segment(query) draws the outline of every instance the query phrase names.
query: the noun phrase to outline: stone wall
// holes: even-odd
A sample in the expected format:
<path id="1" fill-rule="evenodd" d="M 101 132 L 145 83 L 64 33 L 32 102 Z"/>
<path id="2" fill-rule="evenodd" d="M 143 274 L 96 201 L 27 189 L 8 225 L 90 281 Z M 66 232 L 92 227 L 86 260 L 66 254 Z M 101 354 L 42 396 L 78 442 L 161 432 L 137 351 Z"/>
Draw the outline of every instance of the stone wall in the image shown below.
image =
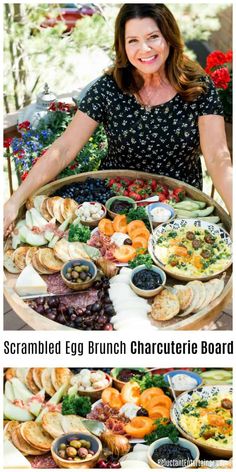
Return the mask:
<path id="1" fill-rule="evenodd" d="M 225 9 L 220 12 L 218 16 L 219 20 L 220 20 L 221 26 L 220 30 L 213 32 L 210 37 L 208 43 L 209 41 L 209 46 L 211 50 L 221 50 L 225 52 L 230 49 L 232 49 L 232 22 L 233 24 L 232 18 L 233 12 L 232 5 Z"/>

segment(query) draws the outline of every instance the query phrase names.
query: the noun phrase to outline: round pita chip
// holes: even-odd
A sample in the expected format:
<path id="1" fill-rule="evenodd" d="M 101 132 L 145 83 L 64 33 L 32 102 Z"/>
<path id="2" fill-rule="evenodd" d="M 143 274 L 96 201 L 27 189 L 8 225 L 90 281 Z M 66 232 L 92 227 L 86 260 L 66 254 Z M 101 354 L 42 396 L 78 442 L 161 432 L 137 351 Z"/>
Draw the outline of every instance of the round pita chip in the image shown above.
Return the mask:
<path id="1" fill-rule="evenodd" d="M 57 242 L 54 247 L 54 252 L 56 257 L 64 262 L 66 262 L 70 260 L 69 247 L 71 243 L 70 243 L 64 238 L 63 238 L 58 241 Z"/>
<path id="2" fill-rule="evenodd" d="M 13 256 L 12 255 L 15 265 L 21 270 L 23 270 L 25 268 L 26 264 L 26 255 L 29 248 L 29 246 L 21 246 L 15 250 Z"/>
<path id="3" fill-rule="evenodd" d="M 78 208 L 78 203 L 74 200 L 70 198 L 65 198 L 62 203 L 61 206 L 61 213 L 64 219 L 71 218 L 71 220 L 75 219 L 76 215 L 75 212 Z"/>
<path id="4" fill-rule="evenodd" d="M 16 377 L 23 383 L 25 383 L 25 379 L 28 369 L 29 368 L 17 368 L 16 371 Z"/>
<path id="5" fill-rule="evenodd" d="M 3 264 L 6 270 L 11 273 L 16 274 L 20 273 L 22 271 L 16 265 L 13 260 L 13 255 L 15 251 L 16 250 L 10 249 L 9 249 L 4 253 L 4 257 Z"/>
<path id="6" fill-rule="evenodd" d="M 38 257 L 40 264 L 46 268 L 46 270 L 52 271 L 55 272 L 59 272 L 63 266 L 63 262 L 54 255 L 54 250 L 50 248 L 40 248 L 38 252 Z"/>
<path id="7" fill-rule="evenodd" d="M 46 392 L 46 393 L 52 397 L 56 391 L 53 386 L 51 379 L 51 369 L 49 368 L 45 368 L 42 373 L 41 375 L 41 379 L 42 385 Z"/>
<path id="8" fill-rule="evenodd" d="M 51 436 L 54 438 L 56 438 L 64 434 L 64 431 L 62 427 L 61 423 L 63 416 L 61 413 L 57 412 L 47 412 L 43 417 L 42 422 L 42 426 L 45 431 Z"/>
<path id="9" fill-rule="evenodd" d="M 203 309 L 204 308 L 210 304 L 213 299 L 214 295 L 214 285 L 209 283 L 210 282 L 206 282 L 205 285 L 206 294 L 205 299 L 202 304 L 199 308 L 199 310 Z"/>
<path id="10" fill-rule="evenodd" d="M 39 249 L 34 255 L 33 253 L 32 260 L 32 264 L 35 269 L 41 274 L 52 274 L 56 271 L 52 271 L 45 268 L 40 262 L 39 257 L 39 253 L 38 255 Z"/>
<path id="11" fill-rule="evenodd" d="M 11 440 L 13 430 L 20 424 L 18 421 L 14 420 L 10 421 L 8 421 L 4 428 L 4 437 L 10 440 Z"/>
<path id="12" fill-rule="evenodd" d="M 32 447 L 23 437 L 21 433 L 21 426 L 23 425 L 20 425 L 13 429 L 11 438 L 12 442 L 16 447 L 19 450 L 25 455 L 40 455 L 45 453 L 36 448 Z"/>
<path id="13" fill-rule="evenodd" d="M 33 379 L 38 388 L 41 390 L 43 387 L 41 379 L 42 371 L 43 373 L 44 368 L 33 368 L 33 373 L 32 371 Z"/>
<path id="14" fill-rule="evenodd" d="M 20 425 L 20 430 L 21 434 L 26 442 L 30 444 L 32 447 L 40 450 L 46 452 L 50 450 L 53 439 L 41 426 L 40 424 L 35 422 L 36 421 L 26 421 Z"/>
<path id="15" fill-rule="evenodd" d="M 38 195 L 33 197 L 33 201 L 35 209 L 40 213 L 41 213 L 41 206 L 43 202 L 47 197 L 46 195 Z"/>
<path id="16" fill-rule="evenodd" d="M 70 381 L 70 380 L 73 374 L 72 373 L 68 368 L 52 368 L 51 375 L 51 377 L 52 383 L 56 391 L 62 386 L 60 385 L 68 385 L 69 387 Z"/>
<path id="17" fill-rule="evenodd" d="M 40 212 L 43 217 L 48 221 L 52 220 L 51 219 L 51 214 L 48 212 L 47 207 L 47 203 L 48 197 L 46 197 L 42 202 L 40 208 Z"/>
<path id="18" fill-rule="evenodd" d="M 16 369 L 14 368 L 8 368 L 5 372 L 4 374 L 5 378 L 5 380 L 11 380 L 12 378 L 16 377 Z"/>
<path id="19" fill-rule="evenodd" d="M 37 394 L 40 390 L 40 389 L 36 384 L 34 381 L 33 376 L 33 368 L 29 368 L 26 374 L 25 379 L 26 386 L 30 389 L 32 393 Z"/>
<path id="20" fill-rule="evenodd" d="M 151 314 L 152 318 L 158 321 L 164 321 L 168 320 L 172 318 L 178 314 L 180 310 L 180 305 L 178 297 L 173 293 L 170 290 L 164 289 L 154 298 L 154 302 L 152 306 Z"/>
<path id="21" fill-rule="evenodd" d="M 38 251 L 38 247 L 30 247 L 27 252 L 25 257 L 25 261 L 26 265 L 32 264 L 32 258 L 34 254 Z"/>
<path id="22" fill-rule="evenodd" d="M 178 285 L 174 285 L 174 287 L 177 292 L 178 293 L 176 293 L 179 300 L 180 306 L 180 310 L 184 310 L 188 308 L 190 305 L 193 299 L 194 294 L 192 288 L 188 286 Z"/>
<path id="23" fill-rule="evenodd" d="M 214 293 L 212 301 L 213 300 L 215 300 L 222 292 L 224 288 L 224 282 L 223 278 L 219 279 L 213 279 L 209 281 L 209 284 L 212 284 L 214 288 Z"/>

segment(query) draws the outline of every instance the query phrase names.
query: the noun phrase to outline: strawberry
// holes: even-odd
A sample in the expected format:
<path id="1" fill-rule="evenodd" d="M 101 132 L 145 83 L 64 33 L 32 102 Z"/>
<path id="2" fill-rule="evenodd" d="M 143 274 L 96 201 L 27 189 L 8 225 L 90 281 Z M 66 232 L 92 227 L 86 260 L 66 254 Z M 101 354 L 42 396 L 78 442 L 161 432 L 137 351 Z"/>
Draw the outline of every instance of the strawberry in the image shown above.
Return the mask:
<path id="1" fill-rule="evenodd" d="M 124 190 L 124 188 L 123 188 L 121 183 L 114 183 L 111 188 L 112 190 L 113 191 L 118 194 L 121 195 L 123 194 Z"/>
<path id="2" fill-rule="evenodd" d="M 163 193 L 161 193 L 157 196 L 159 196 L 159 202 L 165 202 L 166 200 L 166 195 Z"/>
<path id="3" fill-rule="evenodd" d="M 185 190 L 183 188 L 179 187 L 180 188 L 175 188 L 173 191 L 173 196 L 178 197 L 179 201 L 180 201 L 184 200 L 185 196 Z"/>
<path id="4" fill-rule="evenodd" d="M 143 187 L 145 183 L 144 180 L 140 179 L 135 179 L 134 184 L 139 187 Z"/>
<path id="5" fill-rule="evenodd" d="M 114 184 L 116 183 L 116 179 L 115 178 L 111 178 L 106 180 L 106 184 L 110 187 Z"/>
<path id="6" fill-rule="evenodd" d="M 138 201 L 142 199 L 141 195 L 137 194 L 139 193 L 133 192 L 129 192 L 129 197 L 135 199 L 133 200 Z"/>

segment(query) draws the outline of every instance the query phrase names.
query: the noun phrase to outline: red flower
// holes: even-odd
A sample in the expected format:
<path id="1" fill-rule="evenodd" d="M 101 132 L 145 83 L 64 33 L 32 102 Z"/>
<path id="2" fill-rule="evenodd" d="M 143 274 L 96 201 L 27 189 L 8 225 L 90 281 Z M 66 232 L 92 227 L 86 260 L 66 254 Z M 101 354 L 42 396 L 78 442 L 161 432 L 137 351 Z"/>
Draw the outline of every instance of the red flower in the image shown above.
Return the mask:
<path id="1" fill-rule="evenodd" d="M 9 137 L 10 138 L 5 138 L 4 141 L 4 148 L 8 148 L 12 145 L 11 144 L 13 138 Z"/>
<path id="2" fill-rule="evenodd" d="M 30 128 L 30 121 L 27 121 L 27 120 L 23 122 L 18 124 L 18 129 L 21 130 L 29 130 Z"/>
<path id="3" fill-rule="evenodd" d="M 26 171 L 22 174 L 21 179 L 23 181 L 27 178 L 28 174 L 28 172 Z"/>
<path id="4" fill-rule="evenodd" d="M 225 53 L 226 62 L 231 63 L 232 63 L 233 57 L 232 57 L 233 55 L 232 50 L 229 50 L 229 51 Z"/>
<path id="5" fill-rule="evenodd" d="M 211 69 L 216 66 L 225 64 L 226 60 L 226 57 L 224 53 L 220 51 L 216 50 L 209 54 L 207 58 L 206 69 Z"/>
<path id="6" fill-rule="evenodd" d="M 226 90 L 231 79 L 230 76 L 229 72 L 227 68 L 228 67 L 224 67 L 216 70 L 210 74 L 213 81 L 216 87 L 216 88 L 220 88 Z"/>

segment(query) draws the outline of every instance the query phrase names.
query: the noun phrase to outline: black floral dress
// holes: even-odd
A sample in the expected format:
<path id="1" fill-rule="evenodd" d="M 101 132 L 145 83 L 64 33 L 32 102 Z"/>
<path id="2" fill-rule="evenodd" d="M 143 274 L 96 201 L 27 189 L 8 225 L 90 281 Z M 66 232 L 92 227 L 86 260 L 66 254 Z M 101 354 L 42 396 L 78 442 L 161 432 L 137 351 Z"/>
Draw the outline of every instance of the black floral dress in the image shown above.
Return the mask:
<path id="1" fill-rule="evenodd" d="M 80 110 L 99 123 L 103 123 L 108 139 L 108 153 L 102 164 L 102 169 L 130 169 L 165 175 L 185 182 L 201 189 L 202 185 L 202 173 L 200 159 L 198 117 L 202 115 L 223 115 L 222 106 L 216 90 L 214 86 L 208 77 L 202 78 L 208 83 L 208 91 L 190 103 L 183 100 L 178 93 L 169 101 L 163 104 L 147 108 L 139 104 L 134 96 L 123 93 L 118 87 L 111 76 L 104 75 L 91 86 L 79 105 Z"/>

